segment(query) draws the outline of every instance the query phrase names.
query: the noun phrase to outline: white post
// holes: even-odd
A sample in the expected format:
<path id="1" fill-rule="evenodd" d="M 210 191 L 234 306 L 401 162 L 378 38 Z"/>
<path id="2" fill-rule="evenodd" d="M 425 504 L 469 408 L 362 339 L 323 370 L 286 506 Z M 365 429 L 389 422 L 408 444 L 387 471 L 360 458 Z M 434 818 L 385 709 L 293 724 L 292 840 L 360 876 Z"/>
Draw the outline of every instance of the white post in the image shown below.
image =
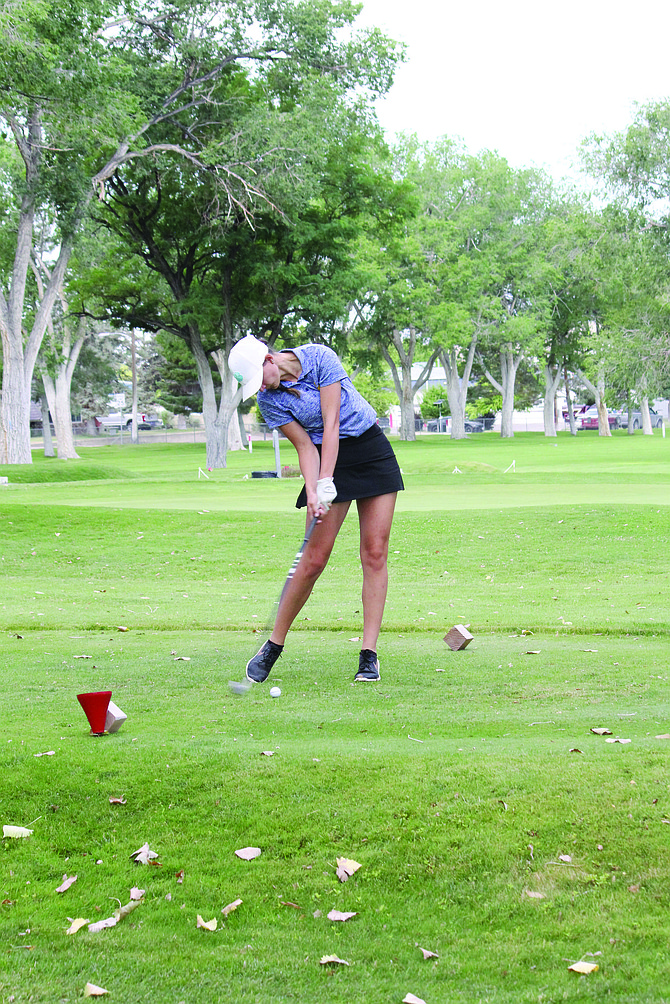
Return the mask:
<path id="1" fill-rule="evenodd" d="M 279 439 L 278 429 L 273 429 L 272 432 L 273 443 L 274 447 L 276 476 L 281 479 L 281 466 L 280 462 Z"/>
<path id="2" fill-rule="evenodd" d="M 252 442 L 252 438 L 250 434 L 248 434 L 248 449 L 251 454 L 253 451 Z"/>

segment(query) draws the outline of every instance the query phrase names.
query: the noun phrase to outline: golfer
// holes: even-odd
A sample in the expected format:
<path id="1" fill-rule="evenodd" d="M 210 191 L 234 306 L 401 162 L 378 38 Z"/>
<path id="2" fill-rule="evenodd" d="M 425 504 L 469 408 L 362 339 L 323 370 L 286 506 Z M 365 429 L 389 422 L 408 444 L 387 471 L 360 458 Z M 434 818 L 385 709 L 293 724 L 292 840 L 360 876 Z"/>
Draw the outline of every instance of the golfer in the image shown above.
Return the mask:
<path id="1" fill-rule="evenodd" d="M 334 351 L 324 345 L 312 344 L 277 351 L 249 334 L 234 346 L 228 359 L 231 371 L 242 385 L 243 400 L 258 392 L 258 406 L 269 429 L 278 428 L 295 447 L 305 484 L 296 502 L 296 508 L 307 508 L 307 525 L 316 517 L 318 522 L 282 597 L 271 636 L 246 666 L 246 676 L 251 681 L 264 683 L 283 649 L 287 634 L 328 562 L 336 538 L 352 502 L 356 500 L 360 529 L 360 554 L 363 576 L 362 596 L 364 629 L 356 681 L 376 681 L 381 678 L 377 647 L 388 586 L 387 560 L 389 539 L 397 492 L 405 487 L 393 450 L 376 422 L 375 410 L 356 390 Z"/>

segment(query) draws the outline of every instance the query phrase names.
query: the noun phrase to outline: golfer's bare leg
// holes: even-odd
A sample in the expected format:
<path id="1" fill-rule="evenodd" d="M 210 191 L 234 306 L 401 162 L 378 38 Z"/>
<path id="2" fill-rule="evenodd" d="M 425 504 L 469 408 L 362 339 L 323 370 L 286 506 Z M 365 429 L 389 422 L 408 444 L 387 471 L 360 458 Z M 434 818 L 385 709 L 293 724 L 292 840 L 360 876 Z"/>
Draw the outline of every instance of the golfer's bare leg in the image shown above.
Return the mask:
<path id="1" fill-rule="evenodd" d="M 296 617 L 308 599 L 315 583 L 326 566 L 333 548 L 335 540 L 350 506 L 350 502 L 334 503 L 316 526 L 293 576 L 281 600 L 271 637 L 272 642 L 283 646 L 287 634 Z"/>
<path id="2" fill-rule="evenodd" d="M 396 499 L 396 492 L 357 501 L 360 526 L 360 554 L 363 572 L 363 588 L 362 593 L 364 624 L 362 648 L 376 651 L 388 588 L 388 573 L 387 564 L 389 540 Z"/>

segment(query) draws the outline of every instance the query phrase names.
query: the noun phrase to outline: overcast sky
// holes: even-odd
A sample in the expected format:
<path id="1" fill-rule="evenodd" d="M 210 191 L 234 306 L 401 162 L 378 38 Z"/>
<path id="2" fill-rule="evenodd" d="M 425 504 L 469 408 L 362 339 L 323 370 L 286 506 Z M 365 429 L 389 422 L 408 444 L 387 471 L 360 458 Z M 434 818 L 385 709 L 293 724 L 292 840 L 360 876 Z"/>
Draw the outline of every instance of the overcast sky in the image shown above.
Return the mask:
<path id="1" fill-rule="evenodd" d="M 459 4 L 442 0 L 363 0 L 364 9 L 358 23 L 379 25 L 390 37 L 408 44 L 407 62 L 398 69 L 392 92 L 378 106 L 378 116 L 389 137 L 400 131 L 416 132 L 422 140 L 432 140 L 442 135 L 461 136 L 472 153 L 485 148 L 497 151 L 515 167 L 535 165 L 546 168 L 555 178 L 578 175 L 577 150 L 581 140 L 591 132 L 609 132 L 625 129 L 639 103 L 670 97 L 670 60 L 667 53 L 670 34 L 670 4 L 665 0 L 639 0 L 625 5 L 618 0 L 568 0 L 551 4 L 528 0 L 460 0 Z"/>

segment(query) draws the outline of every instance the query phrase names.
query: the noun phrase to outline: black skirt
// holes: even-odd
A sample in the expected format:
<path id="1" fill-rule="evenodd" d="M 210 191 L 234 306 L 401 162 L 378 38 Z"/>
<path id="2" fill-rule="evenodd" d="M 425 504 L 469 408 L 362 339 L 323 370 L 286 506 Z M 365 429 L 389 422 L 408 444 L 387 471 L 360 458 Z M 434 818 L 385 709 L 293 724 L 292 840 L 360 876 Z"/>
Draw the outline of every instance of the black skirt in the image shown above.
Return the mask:
<path id="1" fill-rule="evenodd" d="M 337 493 L 336 502 L 343 502 L 397 492 L 404 489 L 403 479 L 394 453 L 388 439 L 376 423 L 358 437 L 341 438 L 333 478 Z M 304 485 L 296 502 L 296 508 L 306 507 L 306 490 Z M 317 449 L 321 454 L 321 444 L 316 444 Z"/>

